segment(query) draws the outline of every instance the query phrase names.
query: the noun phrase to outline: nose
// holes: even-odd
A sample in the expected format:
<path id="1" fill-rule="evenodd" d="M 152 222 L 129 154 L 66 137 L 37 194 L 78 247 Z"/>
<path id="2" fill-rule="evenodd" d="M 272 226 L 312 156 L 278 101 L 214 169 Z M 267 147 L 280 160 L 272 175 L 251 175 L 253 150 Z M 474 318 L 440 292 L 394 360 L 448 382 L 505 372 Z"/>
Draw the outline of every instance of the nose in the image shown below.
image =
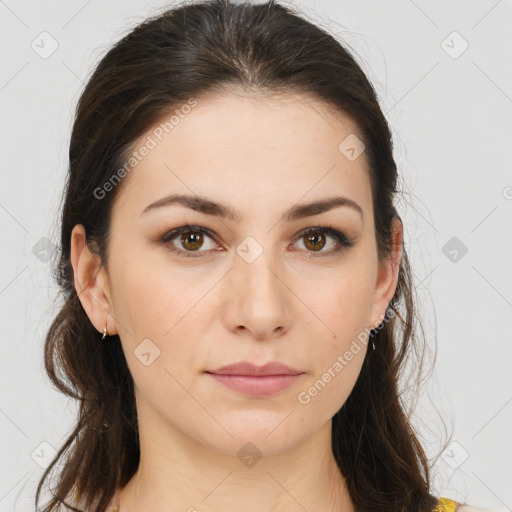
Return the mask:
<path id="1" fill-rule="evenodd" d="M 277 265 L 276 261 L 263 251 L 252 263 L 241 257 L 236 258 L 226 281 L 226 292 L 225 317 L 226 327 L 232 331 L 240 333 L 247 332 L 255 339 L 261 341 L 277 338 L 285 334 L 290 329 L 292 299 L 293 293 L 287 284 L 282 266 Z"/>

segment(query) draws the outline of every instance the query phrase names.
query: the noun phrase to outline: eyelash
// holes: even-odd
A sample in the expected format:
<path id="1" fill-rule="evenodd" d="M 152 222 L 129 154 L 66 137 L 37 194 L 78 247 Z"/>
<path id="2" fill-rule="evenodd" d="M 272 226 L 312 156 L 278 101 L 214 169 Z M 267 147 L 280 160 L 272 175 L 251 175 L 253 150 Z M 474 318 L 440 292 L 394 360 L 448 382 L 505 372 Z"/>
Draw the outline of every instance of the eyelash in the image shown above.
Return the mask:
<path id="1" fill-rule="evenodd" d="M 341 232 L 329 226 L 317 226 L 301 231 L 295 239 L 299 240 L 309 234 L 321 232 L 330 235 L 339 245 L 331 251 L 315 253 L 314 251 L 306 251 L 312 254 L 310 257 L 321 257 L 340 252 L 353 246 L 355 241 L 349 239 Z M 216 236 L 210 229 L 199 226 L 189 225 L 185 225 L 165 233 L 165 234 L 157 239 L 165 245 L 172 252 L 187 257 L 202 257 L 201 255 L 195 254 L 191 251 L 185 251 L 178 249 L 169 243 L 180 234 L 184 232 L 199 232 L 207 235 L 217 243 Z M 195 251 L 198 252 L 209 252 L 207 251 Z"/>

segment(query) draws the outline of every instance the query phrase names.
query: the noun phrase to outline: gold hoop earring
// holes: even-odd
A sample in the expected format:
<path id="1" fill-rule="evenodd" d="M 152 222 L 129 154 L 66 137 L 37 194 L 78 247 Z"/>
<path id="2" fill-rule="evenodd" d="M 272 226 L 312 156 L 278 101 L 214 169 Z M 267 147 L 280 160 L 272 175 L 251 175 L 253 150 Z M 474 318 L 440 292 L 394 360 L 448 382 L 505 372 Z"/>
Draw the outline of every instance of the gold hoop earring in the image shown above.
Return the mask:
<path id="1" fill-rule="evenodd" d="M 101 340 L 103 340 L 107 337 L 105 336 L 109 336 L 108 332 L 107 331 L 107 327 L 105 326 Z"/>

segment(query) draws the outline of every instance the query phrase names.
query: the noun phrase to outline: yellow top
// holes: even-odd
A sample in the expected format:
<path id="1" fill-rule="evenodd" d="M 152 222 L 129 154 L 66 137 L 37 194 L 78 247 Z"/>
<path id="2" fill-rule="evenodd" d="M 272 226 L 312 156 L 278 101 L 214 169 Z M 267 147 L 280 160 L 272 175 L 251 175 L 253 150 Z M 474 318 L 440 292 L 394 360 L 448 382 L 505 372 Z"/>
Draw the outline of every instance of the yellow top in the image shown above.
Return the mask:
<path id="1" fill-rule="evenodd" d="M 441 497 L 438 498 L 438 503 L 436 507 L 433 511 L 434 512 L 455 512 L 460 505 L 461 504 L 457 502 L 447 498 Z"/>
<path id="2" fill-rule="evenodd" d="M 455 512 L 460 505 L 460 503 L 444 497 L 439 497 L 437 506 L 434 508 L 433 512 Z M 109 512 L 119 512 L 119 506 L 114 506 L 109 509 Z"/>

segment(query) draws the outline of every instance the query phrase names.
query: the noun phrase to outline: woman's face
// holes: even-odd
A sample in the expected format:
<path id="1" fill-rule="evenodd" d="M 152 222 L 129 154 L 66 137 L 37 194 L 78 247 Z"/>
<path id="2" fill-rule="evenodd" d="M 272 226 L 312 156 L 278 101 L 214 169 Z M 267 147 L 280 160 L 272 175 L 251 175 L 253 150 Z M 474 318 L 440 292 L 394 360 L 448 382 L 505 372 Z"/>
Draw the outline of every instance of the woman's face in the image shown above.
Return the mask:
<path id="1" fill-rule="evenodd" d="M 88 304 L 88 314 L 101 332 L 109 309 L 108 331 L 119 335 L 135 383 L 140 422 L 151 418 L 171 432 L 234 455 L 249 441 L 266 455 L 284 451 L 315 433 L 341 408 L 356 382 L 367 348 L 365 332 L 379 324 L 396 287 L 396 268 L 378 265 L 369 177 L 359 129 L 351 120 L 302 95 L 266 98 L 237 96 L 226 93 L 200 100 L 193 107 L 180 109 L 173 126 L 157 124 L 132 147 L 140 161 L 126 175 L 112 212 L 111 237 L 108 252 L 108 280 L 97 281 L 106 294 L 105 308 Z M 303 372 L 284 389 L 266 394 L 232 389 L 208 373 L 241 360 L 260 366 L 276 360 Z M 347 203 L 333 202 L 330 208 L 311 204 L 344 197 Z M 188 196 L 187 201 L 166 201 L 167 196 Z M 188 225 L 180 235 L 174 231 Z M 100 288 L 92 289 L 101 298 Z"/>

